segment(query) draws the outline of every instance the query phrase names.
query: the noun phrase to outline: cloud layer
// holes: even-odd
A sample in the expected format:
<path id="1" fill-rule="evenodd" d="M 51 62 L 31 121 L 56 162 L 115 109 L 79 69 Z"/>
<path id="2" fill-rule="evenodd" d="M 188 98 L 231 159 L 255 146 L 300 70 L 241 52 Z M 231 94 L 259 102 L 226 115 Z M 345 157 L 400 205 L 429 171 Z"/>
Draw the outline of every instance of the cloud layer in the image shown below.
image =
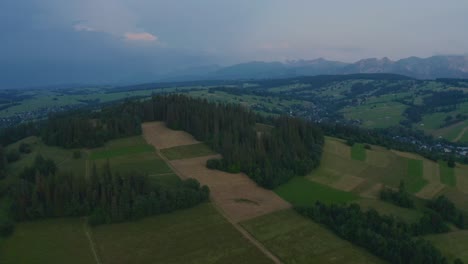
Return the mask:
<path id="1" fill-rule="evenodd" d="M 129 32 L 124 34 L 125 38 L 126 39 L 132 41 L 137 41 L 152 42 L 156 42 L 158 41 L 158 37 L 152 34 L 146 32 L 140 33 L 135 33 Z"/>
<path id="2" fill-rule="evenodd" d="M 468 35 L 463 33 L 468 22 L 468 0 L 441 1 L 437 0 L 402 0 L 386 1 L 364 0 L 351 1 L 279 0 L 238 0 L 234 1 L 202 0 L 27 0 L 18 1 L 6 0 L 0 2 L 0 68 L 8 70 L 10 74 L 0 76 L 0 88 L 18 79 L 32 83 L 47 82 L 41 76 L 51 76 L 58 83 L 71 79 L 78 81 L 80 76 L 103 76 L 102 80 L 110 79 L 117 80 L 127 75 L 152 77 L 172 69 L 216 63 L 223 65 L 253 60 L 269 60 L 310 59 L 320 57 L 351 62 L 362 58 L 387 56 L 393 59 L 411 56 L 427 57 L 436 54 L 466 54 L 468 50 Z M 54 69 L 67 69 L 70 74 L 52 74 Z"/>

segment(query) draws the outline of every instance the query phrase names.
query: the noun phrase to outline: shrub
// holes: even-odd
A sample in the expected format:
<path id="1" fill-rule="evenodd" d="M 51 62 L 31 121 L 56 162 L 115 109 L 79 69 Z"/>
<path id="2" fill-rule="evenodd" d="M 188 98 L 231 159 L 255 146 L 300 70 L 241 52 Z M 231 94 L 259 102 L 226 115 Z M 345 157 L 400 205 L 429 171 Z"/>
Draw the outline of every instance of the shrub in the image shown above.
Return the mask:
<path id="1" fill-rule="evenodd" d="M 6 156 L 8 163 L 12 163 L 20 159 L 20 153 L 16 150 L 10 150 L 7 154 Z"/>
<path id="2" fill-rule="evenodd" d="M 30 145 L 26 143 L 21 143 L 19 147 L 19 152 L 22 153 L 26 154 L 31 153 L 32 149 Z"/>
<path id="3" fill-rule="evenodd" d="M 222 169 L 222 161 L 219 159 L 211 159 L 207 161 L 206 167 L 213 170 L 218 170 Z"/>
<path id="4" fill-rule="evenodd" d="M 77 150 L 76 149 L 73 153 L 73 158 L 75 159 L 79 159 L 83 156 L 82 155 L 81 151 Z"/>

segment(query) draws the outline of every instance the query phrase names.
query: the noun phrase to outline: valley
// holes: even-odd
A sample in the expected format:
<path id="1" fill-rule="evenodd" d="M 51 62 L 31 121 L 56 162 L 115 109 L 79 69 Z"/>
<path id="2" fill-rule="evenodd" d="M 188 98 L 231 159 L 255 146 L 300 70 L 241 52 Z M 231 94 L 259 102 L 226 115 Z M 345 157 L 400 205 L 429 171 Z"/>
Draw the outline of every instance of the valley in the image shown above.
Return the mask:
<path id="1" fill-rule="evenodd" d="M 376 209 L 379 213 L 393 216 L 411 223 L 420 218 L 424 211 L 422 204 L 413 209 L 406 209 L 379 200 L 378 193 L 382 186 L 397 187 L 400 180 L 404 180 L 410 193 L 418 200 L 433 198 L 440 194 L 459 198 L 453 200 L 457 206 L 468 212 L 465 202 L 468 198 L 465 184 L 468 180 L 468 168 L 462 164 L 452 169 L 410 153 L 392 151 L 376 146 L 369 149 L 357 144 L 351 147 L 340 139 L 326 137 L 321 166 L 304 178 L 298 177 L 270 192 L 255 186 L 254 182 L 243 175 L 205 169 L 205 161 L 215 153 L 185 132 L 168 129 L 164 123 L 143 123 L 143 136 L 131 137 L 110 141 L 105 147 L 81 151 L 86 154 L 77 160 L 71 159 L 73 151 L 45 146 L 36 137 L 23 140 L 33 145 L 33 151 L 20 160 L 26 164 L 37 153 L 59 161 L 59 167 L 68 168 L 67 163 L 74 162 L 75 166 L 89 174 L 91 169 L 90 163 L 101 164 L 107 160 L 119 172 L 140 170 L 150 175 L 151 181 L 171 185 L 177 184 L 187 176 L 194 177 L 211 188 L 211 202 L 202 204 L 193 208 L 131 222 L 85 228 L 85 220 L 81 218 L 66 218 L 20 223 L 12 237 L 0 242 L 1 262 L 12 263 L 20 259 L 29 263 L 70 261 L 70 255 L 78 263 L 178 263 L 182 261 L 188 263 L 237 263 L 241 261 L 260 263 L 307 263 L 311 259 L 327 263 L 385 263 L 365 250 L 340 238 L 322 226 L 304 218 L 291 209 L 289 204 L 296 206 L 312 205 L 317 201 L 328 203 L 357 203 L 364 209 Z M 450 241 L 451 237 L 466 237 L 464 230 L 453 229 L 450 233 L 427 236 L 431 241 L 452 259 L 459 258 L 468 262 L 463 252 L 438 241 Z M 27 256 L 20 253 L 27 240 L 29 248 L 33 249 Z M 454 175 L 452 181 L 443 180 L 446 174 Z M 57 227 L 61 228 L 60 236 L 54 236 Z M 86 229 L 90 232 L 91 241 L 86 238 Z M 92 256 L 94 247 L 97 256 Z M 432 185 L 441 186 L 434 189 Z"/>

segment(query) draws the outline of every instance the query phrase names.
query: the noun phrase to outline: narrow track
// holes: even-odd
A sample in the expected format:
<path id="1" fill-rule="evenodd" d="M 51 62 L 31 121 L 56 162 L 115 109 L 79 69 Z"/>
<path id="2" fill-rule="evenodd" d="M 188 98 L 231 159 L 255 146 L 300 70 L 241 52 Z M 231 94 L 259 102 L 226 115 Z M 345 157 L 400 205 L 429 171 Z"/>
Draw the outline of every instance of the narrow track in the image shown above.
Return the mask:
<path id="1" fill-rule="evenodd" d="M 94 257 L 96 264 L 102 264 L 102 263 L 97 252 L 97 251 L 94 240 L 92 239 L 92 235 L 86 222 L 86 218 L 83 218 L 83 228 L 89 242 L 90 247 Z"/>
<path id="2" fill-rule="evenodd" d="M 257 240 L 247 231 L 243 227 L 227 216 L 221 208 L 213 201 L 212 203 L 217 210 L 230 224 L 234 226 L 234 228 L 240 232 L 242 236 L 250 242 L 266 256 L 272 260 L 276 264 L 282 264 L 281 260 L 265 247 L 262 243 Z M 160 151 L 155 145 L 156 152 L 166 163 L 174 172 L 180 179 L 184 179 L 183 175 L 180 173 Z"/>

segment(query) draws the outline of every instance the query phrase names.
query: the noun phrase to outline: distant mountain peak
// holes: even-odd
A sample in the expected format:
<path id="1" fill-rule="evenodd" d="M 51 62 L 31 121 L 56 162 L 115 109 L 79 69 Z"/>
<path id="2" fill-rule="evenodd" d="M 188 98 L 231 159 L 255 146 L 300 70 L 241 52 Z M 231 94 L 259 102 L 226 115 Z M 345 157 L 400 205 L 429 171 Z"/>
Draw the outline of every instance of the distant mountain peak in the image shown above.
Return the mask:
<path id="1" fill-rule="evenodd" d="M 322 57 L 308 60 L 303 59 L 297 60 L 289 60 L 284 62 L 272 61 L 274 62 L 255 61 L 247 62 L 225 67 L 208 67 L 199 71 L 191 70 L 192 72 L 198 72 L 196 76 L 192 75 L 193 80 L 211 79 L 215 80 L 226 79 L 269 79 L 302 76 L 331 75 L 365 73 L 387 73 L 403 75 L 419 79 L 452 78 L 463 78 L 468 79 L 468 55 L 463 55 L 459 56 L 453 55 L 439 55 L 426 58 L 420 58 L 414 56 L 394 61 L 387 57 L 362 59 L 354 63 L 347 63 L 336 61 L 328 60 Z M 189 74 L 179 73 L 179 76 L 185 76 L 184 80 L 190 79 Z M 201 74 L 204 70 L 205 74 Z M 177 76 L 173 78 L 177 80 Z"/>

